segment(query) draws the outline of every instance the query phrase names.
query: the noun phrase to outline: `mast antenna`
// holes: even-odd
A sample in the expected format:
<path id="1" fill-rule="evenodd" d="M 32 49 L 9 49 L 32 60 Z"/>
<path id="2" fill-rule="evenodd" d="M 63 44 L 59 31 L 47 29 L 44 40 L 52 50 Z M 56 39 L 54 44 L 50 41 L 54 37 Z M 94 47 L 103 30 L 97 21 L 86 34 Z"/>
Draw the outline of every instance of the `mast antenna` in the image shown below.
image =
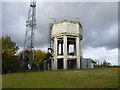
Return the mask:
<path id="1" fill-rule="evenodd" d="M 27 58 L 28 60 L 29 58 L 28 63 L 28 69 L 31 70 L 32 68 L 32 64 L 34 60 L 34 42 L 35 40 L 34 39 L 36 27 L 36 0 L 31 0 L 28 14 L 28 18 L 26 22 L 26 31 L 25 35 L 24 48 L 23 55 L 23 59 L 24 61 L 26 56 Z M 26 53 L 26 51 L 29 51 L 29 54 Z"/>

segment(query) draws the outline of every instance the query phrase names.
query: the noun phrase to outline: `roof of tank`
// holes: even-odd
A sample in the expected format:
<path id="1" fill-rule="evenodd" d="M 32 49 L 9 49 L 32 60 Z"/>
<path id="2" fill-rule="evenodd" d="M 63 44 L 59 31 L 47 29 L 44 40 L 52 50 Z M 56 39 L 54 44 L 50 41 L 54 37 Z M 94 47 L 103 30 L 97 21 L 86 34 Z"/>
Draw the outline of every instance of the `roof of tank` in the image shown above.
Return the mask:
<path id="1" fill-rule="evenodd" d="M 80 22 L 68 20 L 64 20 L 60 21 L 52 23 L 53 25 L 58 24 L 65 22 L 74 23 L 74 24 L 78 23 L 82 28 L 82 24 L 81 26 Z"/>

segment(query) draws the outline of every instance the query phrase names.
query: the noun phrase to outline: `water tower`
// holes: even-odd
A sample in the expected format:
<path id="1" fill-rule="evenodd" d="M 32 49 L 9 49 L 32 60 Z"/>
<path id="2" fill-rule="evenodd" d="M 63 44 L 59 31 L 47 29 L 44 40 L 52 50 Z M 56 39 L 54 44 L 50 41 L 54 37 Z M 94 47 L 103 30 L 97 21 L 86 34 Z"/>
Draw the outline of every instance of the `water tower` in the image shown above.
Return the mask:
<path id="1" fill-rule="evenodd" d="M 81 45 L 81 41 L 83 38 L 82 31 L 83 33 L 82 26 L 79 22 L 76 21 L 64 20 L 62 21 L 60 21 L 52 23 L 51 28 L 51 43 L 52 53 L 53 57 L 51 61 L 52 69 L 52 70 L 61 69 L 80 69 L 81 65 L 82 55 L 81 49 L 82 51 Z"/>

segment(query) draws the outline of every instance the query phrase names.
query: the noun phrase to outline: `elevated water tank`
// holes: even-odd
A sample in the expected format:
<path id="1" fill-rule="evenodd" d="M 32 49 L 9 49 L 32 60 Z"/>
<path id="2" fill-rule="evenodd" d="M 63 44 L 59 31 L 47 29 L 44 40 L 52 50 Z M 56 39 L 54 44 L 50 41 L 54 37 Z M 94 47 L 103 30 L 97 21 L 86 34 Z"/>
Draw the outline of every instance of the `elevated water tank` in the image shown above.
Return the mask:
<path id="1" fill-rule="evenodd" d="M 53 23 L 51 29 L 51 38 L 58 36 L 65 35 L 79 36 L 82 40 L 82 35 L 83 37 L 82 33 L 83 33 L 81 24 L 78 22 L 74 21 L 64 20 L 65 21 L 61 21 Z"/>

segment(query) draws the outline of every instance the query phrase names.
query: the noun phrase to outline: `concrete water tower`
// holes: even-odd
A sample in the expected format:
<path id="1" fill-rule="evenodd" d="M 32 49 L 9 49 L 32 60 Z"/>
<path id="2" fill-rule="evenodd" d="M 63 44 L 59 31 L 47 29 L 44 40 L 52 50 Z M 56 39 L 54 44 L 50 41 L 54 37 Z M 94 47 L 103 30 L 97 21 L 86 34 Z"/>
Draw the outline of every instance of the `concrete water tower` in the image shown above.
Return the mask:
<path id="1" fill-rule="evenodd" d="M 60 69 L 80 69 L 81 65 L 80 66 L 82 58 L 81 45 L 81 41 L 83 38 L 82 31 L 83 33 L 82 27 L 80 23 L 76 21 L 64 20 L 62 21 L 60 21 L 52 23 L 51 30 L 51 43 L 53 59 L 51 61 L 52 68 L 53 70 Z"/>

